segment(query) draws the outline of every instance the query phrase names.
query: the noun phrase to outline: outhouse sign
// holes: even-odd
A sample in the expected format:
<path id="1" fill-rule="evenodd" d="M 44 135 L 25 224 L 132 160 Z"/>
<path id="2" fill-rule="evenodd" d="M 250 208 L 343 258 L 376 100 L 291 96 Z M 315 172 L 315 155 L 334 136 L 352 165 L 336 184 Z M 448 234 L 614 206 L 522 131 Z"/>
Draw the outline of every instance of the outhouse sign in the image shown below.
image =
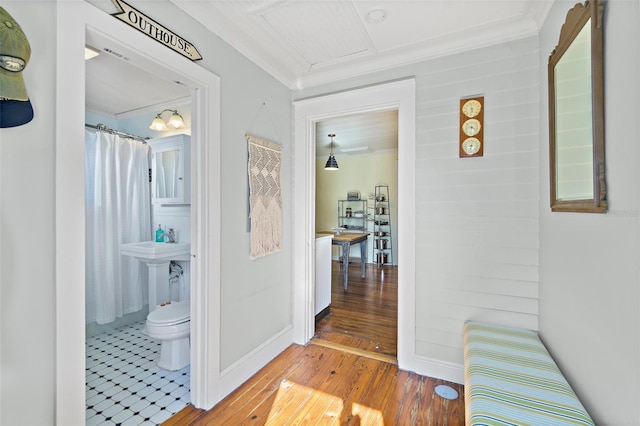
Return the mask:
<path id="1" fill-rule="evenodd" d="M 203 59 L 195 46 L 191 43 L 145 15 L 122 0 L 111 0 L 120 11 L 111 15 L 164 45 L 193 61 Z"/>

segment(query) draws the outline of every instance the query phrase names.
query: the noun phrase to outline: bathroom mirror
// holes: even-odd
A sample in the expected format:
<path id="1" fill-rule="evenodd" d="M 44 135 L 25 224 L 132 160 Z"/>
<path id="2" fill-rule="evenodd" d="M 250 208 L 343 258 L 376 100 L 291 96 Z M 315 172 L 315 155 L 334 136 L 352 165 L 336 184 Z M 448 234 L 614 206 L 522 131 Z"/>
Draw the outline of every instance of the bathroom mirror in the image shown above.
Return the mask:
<path id="1" fill-rule="evenodd" d="M 186 205 L 190 204 L 190 135 L 178 134 L 148 141 L 152 154 L 152 203 L 157 204 Z"/>
<path id="2" fill-rule="evenodd" d="M 177 149 L 173 150 L 163 151 L 154 153 L 155 169 L 156 170 L 155 189 L 156 198 L 174 198 L 178 197 L 178 183 L 180 178 L 179 174 L 179 159 L 180 151 Z"/>
<path id="3" fill-rule="evenodd" d="M 550 160 L 551 210 L 561 212 L 584 212 L 601 213 L 607 210 L 605 175 L 604 124 L 603 43 L 603 17 L 604 5 L 602 0 L 588 0 L 584 4 L 578 3 L 568 12 L 560 33 L 558 45 L 550 55 L 548 66 L 549 100 Z"/>

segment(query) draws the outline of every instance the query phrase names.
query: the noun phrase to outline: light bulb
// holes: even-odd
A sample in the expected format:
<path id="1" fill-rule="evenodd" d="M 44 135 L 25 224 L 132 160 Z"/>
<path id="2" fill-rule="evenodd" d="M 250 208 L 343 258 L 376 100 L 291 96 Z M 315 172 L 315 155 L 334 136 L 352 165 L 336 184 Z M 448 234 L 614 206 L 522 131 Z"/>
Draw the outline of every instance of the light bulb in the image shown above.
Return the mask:
<path id="1" fill-rule="evenodd" d="M 168 122 L 168 124 L 175 128 L 176 129 L 180 128 L 184 126 L 184 123 L 182 117 L 176 112 L 174 112 L 170 118 Z"/>
<path id="2" fill-rule="evenodd" d="M 162 131 L 167 130 L 167 128 L 166 124 L 162 118 L 158 115 L 153 121 L 149 127 L 150 129 L 158 131 Z"/>

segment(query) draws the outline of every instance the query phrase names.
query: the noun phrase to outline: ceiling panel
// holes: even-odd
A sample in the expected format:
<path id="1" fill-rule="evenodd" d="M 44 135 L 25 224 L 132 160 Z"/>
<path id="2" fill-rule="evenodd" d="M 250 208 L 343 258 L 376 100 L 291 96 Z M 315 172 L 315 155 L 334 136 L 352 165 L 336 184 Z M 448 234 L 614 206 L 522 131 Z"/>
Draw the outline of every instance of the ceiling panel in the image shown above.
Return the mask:
<path id="1" fill-rule="evenodd" d="M 360 21 L 356 10 L 351 2 L 294 2 L 271 8 L 262 12 L 261 16 L 268 25 L 265 29 L 278 35 L 281 43 L 289 49 L 294 51 L 306 60 L 310 66 L 363 52 L 371 51 L 372 47 L 366 31 Z"/>
<path id="2" fill-rule="evenodd" d="M 335 133 L 333 150 L 336 157 L 370 154 L 397 150 L 398 140 L 398 114 L 396 109 L 390 111 L 376 112 L 347 115 L 320 121 L 316 125 L 316 151 L 317 157 L 324 157 L 329 155 L 330 149 L 330 139 L 327 134 Z"/>
<path id="3" fill-rule="evenodd" d="M 515 39 L 537 35 L 554 0 L 286 0 L 254 1 L 188 0 L 169 0 L 215 33 L 276 78 L 293 89 L 309 87 L 397 66 Z"/>
<path id="4" fill-rule="evenodd" d="M 85 106 L 87 110 L 114 117 L 132 112 L 152 106 L 161 105 L 188 97 L 190 92 L 183 86 L 156 76 L 128 63 L 127 58 L 111 48 L 103 45 L 94 45 L 93 47 L 100 52 L 98 56 L 89 60 L 85 61 L 86 76 L 85 85 L 86 93 L 85 97 L 86 101 Z"/>
<path id="5" fill-rule="evenodd" d="M 501 26 L 505 21 L 523 19 L 524 1 L 511 0 L 507 1 L 397 1 L 390 5 L 388 1 L 376 1 L 372 2 L 358 1 L 354 2 L 360 16 L 366 16 L 370 11 L 379 9 L 388 11 L 385 21 L 375 24 L 366 23 L 366 27 L 373 42 L 379 52 L 385 52 L 404 47 L 425 43 L 434 43 L 453 34 L 467 33 L 469 38 L 478 37 L 482 33 Z"/>

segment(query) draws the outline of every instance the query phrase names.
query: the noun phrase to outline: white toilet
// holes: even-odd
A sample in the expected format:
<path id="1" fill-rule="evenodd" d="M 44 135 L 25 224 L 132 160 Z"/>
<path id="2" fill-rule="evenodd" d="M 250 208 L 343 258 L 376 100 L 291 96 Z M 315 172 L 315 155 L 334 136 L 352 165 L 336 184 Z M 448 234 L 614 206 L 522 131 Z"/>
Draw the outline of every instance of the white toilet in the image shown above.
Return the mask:
<path id="1" fill-rule="evenodd" d="M 148 336 L 153 339 L 161 341 L 161 347 L 160 358 L 157 364 L 160 368 L 171 371 L 178 370 L 190 364 L 190 307 L 189 300 L 184 301 L 169 302 L 160 306 L 148 315 L 146 323 L 146 331 Z"/>

